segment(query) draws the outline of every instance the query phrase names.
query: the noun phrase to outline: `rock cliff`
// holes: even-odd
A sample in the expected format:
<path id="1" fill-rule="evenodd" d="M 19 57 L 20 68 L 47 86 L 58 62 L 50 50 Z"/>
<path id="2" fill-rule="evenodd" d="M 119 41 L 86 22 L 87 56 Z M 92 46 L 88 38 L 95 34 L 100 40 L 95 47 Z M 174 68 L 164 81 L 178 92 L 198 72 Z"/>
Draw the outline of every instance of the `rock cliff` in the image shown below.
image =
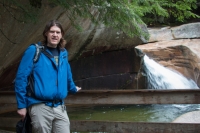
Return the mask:
<path id="1" fill-rule="evenodd" d="M 83 31 L 79 32 L 71 25 L 69 20 L 66 15 L 67 11 L 59 7 L 46 3 L 44 3 L 41 10 L 37 23 L 28 23 L 28 24 L 17 22 L 7 11 L 4 16 L 0 16 L 1 21 L 0 25 L 1 29 L 0 36 L 1 41 L 0 50 L 0 86 L 1 90 L 13 90 L 13 86 L 12 81 L 14 80 L 19 62 L 24 51 L 31 43 L 35 43 L 42 40 L 42 32 L 47 22 L 52 19 L 57 19 L 62 23 L 66 33 L 65 37 L 68 41 L 66 48 L 69 53 L 69 58 L 75 83 L 80 86 L 85 90 L 87 89 L 91 90 L 100 89 L 141 89 L 145 88 L 145 77 L 139 78 L 138 73 L 140 69 L 140 65 L 141 55 L 146 54 L 164 66 L 178 71 L 187 77 L 193 79 L 200 87 L 199 70 L 199 40 L 200 32 L 199 34 L 200 23 L 194 23 L 173 27 L 149 28 L 150 38 L 147 44 L 145 40 L 138 37 L 130 38 L 120 31 L 106 27 L 103 25 L 96 26 L 89 21 L 91 20 L 78 18 L 83 29 Z M 147 30 L 147 28 L 143 26 L 143 30 Z"/>

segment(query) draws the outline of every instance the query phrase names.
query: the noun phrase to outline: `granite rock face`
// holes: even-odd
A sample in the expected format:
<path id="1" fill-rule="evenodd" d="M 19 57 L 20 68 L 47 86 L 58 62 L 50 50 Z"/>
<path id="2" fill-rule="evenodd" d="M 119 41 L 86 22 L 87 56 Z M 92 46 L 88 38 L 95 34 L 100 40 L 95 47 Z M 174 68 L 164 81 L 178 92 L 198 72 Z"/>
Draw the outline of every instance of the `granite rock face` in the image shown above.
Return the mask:
<path id="1" fill-rule="evenodd" d="M 200 86 L 199 72 L 200 68 L 200 56 L 199 52 L 200 48 L 200 38 L 199 40 L 200 35 L 198 31 L 200 27 L 200 23 L 189 23 L 191 24 L 187 24 L 171 28 L 167 27 L 166 29 L 160 28 L 162 29 L 158 29 L 150 30 L 151 36 L 150 40 L 148 41 L 152 42 L 145 45 L 140 45 L 136 47 L 135 46 L 138 56 L 142 56 L 145 54 L 160 64 L 166 67 L 174 70 L 177 71 L 189 79 L 195 80 L 194 81 L 198 84 L 196 85 Z M 160 33 L 164 32 L 164 34 Z"/>
<path id="2" fill-rule="evenodd" d="M 165 66 L 178 71 L 188 78 L 193 79 L 200 87 L 199 70 L 199 40 L 200 32 L 199 34 L 200 23 L 192 23 L 174 27 L 148 28 L 144 26 L 143 30 L 150 32 L 150 38 L 148 41 L 139 37 L 131 38 L 127 36 L 122 32 L 102 25 L 95 26 L 91 21 L 87 19 L 77 18 L 79 21 L 83 29 L 81 32 L 77 31 L 71 24 L 67 16 L 67 11 L 57 6 L 54 6 L 44 0 L 42 1 L 42 5 L 37 23 L 22 23 L 17 21 L 6 11 L 4 16 L 0 16 L 1 21 L 0 25 L 1 29 L 0 36 L 1 41 L 0 48 L 0 86 L 1 90 L 13 90 L 13 81 L 22 55 L 24 51 L 31 43 L 35 43 L 43 39 L 42 34 L 44 27 L 49 20 L 56 19 L 61 22 L 66 33 L 64 37 L 67 41 L 66 49 L 68 50 L 69 58 L 75 83 L 85 89 L 93 90 L 100 89 L 141 89 L 145 88 L 145 79 L 139 74 L 141 56 L 145 54 L 156 61 Z"/>

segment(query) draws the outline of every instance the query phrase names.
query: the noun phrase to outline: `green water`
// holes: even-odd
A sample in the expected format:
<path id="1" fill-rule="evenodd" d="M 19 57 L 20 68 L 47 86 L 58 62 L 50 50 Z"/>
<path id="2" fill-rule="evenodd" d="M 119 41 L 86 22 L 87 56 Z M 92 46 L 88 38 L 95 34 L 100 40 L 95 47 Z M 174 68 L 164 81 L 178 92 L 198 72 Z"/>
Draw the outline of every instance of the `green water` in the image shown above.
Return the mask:
<path id="1" fill-rule="evenodd" d="M 200 104 L 194 104 L 190 105 L 186 104 L 163 105 L 157 105 L 153 104 L 155 105 L 119 105 L 111 106 L 107 105 L 101 106 L 86 106 L 68 107 L 68 115 L 71 121 L 72 120 L 96 120 L 117 121 L 123 121 L 142 122 L 171 122 L 178 117 L 183 114 L 191 111 L 195 111 L 200 110 Z M 104 132 L 71 132 L 74 133 L 106 133 Z"/>
<path id="2" fill-rule="evenodd" d="M 189 105 L 185 104 L 171 105 L 157 105 L 153 104 L 155 105 L 122 105 L 108 106 L 110 105 L 102 106 L 86 106 L 68 107 L 68 113 L 70 120 L 98 120 L 119 121 L 123 121 L 142 122 L 171 122 L 179 116 L 183 114 L 191 111 L 195 111 L 200 109 L 200 105 L 198 104 Z"/>
<path id="3" fill-rule="evenodd" d="M 188 112 L 200 110 L 200 104 L 179 104 L 169 105 L 171 104 L 161 105 L 155 104 L 153 105 L 111 105 L 91 106 L 67 106 L 67 110 L 68 114 L 70 120 L 93 120 L 118 121 L 122 121 L 141 122 L 171 122 L 178 117 L 183 114 Z M 14 112 L 2 114 L 0 116 L 3 117 L 19 117 L 16 111 Z M 74 133 L 95 133 L 93 132 L 71 132 Z M 103 132 L 97 132 L 100 133 L 105 133 Z"/>

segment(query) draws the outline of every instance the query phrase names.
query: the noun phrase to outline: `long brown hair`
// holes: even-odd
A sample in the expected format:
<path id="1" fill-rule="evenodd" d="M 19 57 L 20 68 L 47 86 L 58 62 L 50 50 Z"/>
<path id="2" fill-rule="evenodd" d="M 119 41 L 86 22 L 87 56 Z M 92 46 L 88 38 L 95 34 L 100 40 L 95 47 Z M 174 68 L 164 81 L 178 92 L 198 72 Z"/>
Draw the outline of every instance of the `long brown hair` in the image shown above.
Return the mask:
<path id="1" fill-rule="evenodd" d="M 60 48 L 64 48 L 66 44 L 67 41 L 63 38 L 63 37 L 65 33 L 62 27 L 62 26 L 59 21 L 55 20 L 52 20 L 48 22 L 43 32 L 44 41 L 43 39 L 42 43 L 43 45 L 47 45 L 47 36 L 45 34 L 49 31 L 52 26 L 56 26 L 60 28 L 61 30 L 62 37 L 58 45 Z"/>

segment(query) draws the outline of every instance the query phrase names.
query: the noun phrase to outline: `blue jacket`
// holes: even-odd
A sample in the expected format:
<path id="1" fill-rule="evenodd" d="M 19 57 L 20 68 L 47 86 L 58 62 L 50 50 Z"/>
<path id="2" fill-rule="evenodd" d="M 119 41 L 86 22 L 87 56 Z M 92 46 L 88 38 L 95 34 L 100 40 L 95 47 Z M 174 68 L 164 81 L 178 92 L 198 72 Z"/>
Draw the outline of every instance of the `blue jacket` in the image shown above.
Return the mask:
<path id="1" fill-rule="evenodd" d="M 54 57 L 50 58 L 45 55 L 46 54 L 41 53 L 38 62 L 34 64 L 33 61 L 34 56 L 36 49 L 35 45 L 30 45 L 24 53 L 18 69 L 15 81 L 15 87 L 16 97 L 18 108 L 18 109 L 25 108 L 29 107 L 30 105 L 44 102 L 46 105 L 51 106 L 58 106 L 58 104 L 56 105 L 52 105 L 52 101 L 55 100 L 63 100 L 67 97 L 68 93 L 69 92 L 74 93 L 78 92 L 72 78 L 72 75 L 70 66 L 68 62 L 68 55 L 66 49 L 60 49 L 59 61 L 59 65 L 57 67 Z M 27 96 L 27 89 L 26 89 L 28 82 L 28 77 L 31 72 L 33 68 L 34 85 L 35 89 L 35 97 L 29 96 Z M 50 54 L 52 53 L 46 49 L 45 50 Z"/>

